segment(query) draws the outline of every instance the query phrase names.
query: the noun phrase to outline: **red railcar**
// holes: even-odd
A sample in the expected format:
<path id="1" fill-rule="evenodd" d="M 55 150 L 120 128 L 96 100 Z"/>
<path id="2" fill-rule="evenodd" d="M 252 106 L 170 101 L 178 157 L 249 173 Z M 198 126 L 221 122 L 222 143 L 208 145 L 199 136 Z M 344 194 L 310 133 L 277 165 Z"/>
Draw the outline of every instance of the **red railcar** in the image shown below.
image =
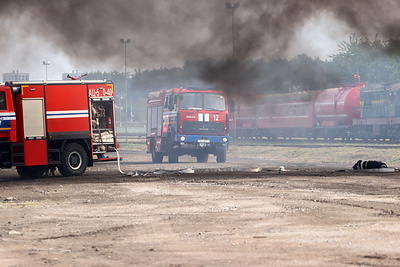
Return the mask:
<path id="1" fill-rule="evenodd" d="M 271 138 L 282 137 L 308 136 L 314 126 L 315 117 L 314 112 L 314 103 L 316 96 L 316 92 L 298 92 L 294 93 L 265 95 L 260 96 L 254 101 L 239 101 L 237 105 L 236 114 L 236 132 L 238 136 L 248 136 L 267 137 Z"/>
<path id="2" fill-rule="evenodd" d="M 235 116 L 236 133 L 237 137 L 260 137 L 275 138 L 280 137 L 289 138 L 293 137 L 328 138 L 332 138 L 339 137 L 344 138 L 351 137 L 350 127 L 353 119 L 360 118 L 360 99 L 359 101 L 360 89 L 365 85 L 359 84 L 354 86 L 346 86 L 316 91 L 298 92 L 279 94 L 271 94 L 258 96 L 256 100 L 251 101 L 247 100 L 237 100 Z"/>

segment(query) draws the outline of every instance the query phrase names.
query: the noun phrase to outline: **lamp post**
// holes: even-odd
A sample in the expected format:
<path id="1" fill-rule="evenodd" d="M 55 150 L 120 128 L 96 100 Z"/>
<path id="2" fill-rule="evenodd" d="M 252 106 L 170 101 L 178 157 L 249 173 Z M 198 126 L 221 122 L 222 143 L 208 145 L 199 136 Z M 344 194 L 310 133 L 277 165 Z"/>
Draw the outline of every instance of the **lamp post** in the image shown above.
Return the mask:
<path id="1" fill-rule="evenodd" d="M 235 40 L 234 19 L 234 10 L 240 7 L 240 2 L 237 2 L 233 4 L 230 2 L 226 2 L 226 7 L 227 9 L 231 9 L 232 13 L 232 61 L 236 60 L 235 59 Z M 236 111 L 236 107 L 233 111 L 234 115 L 233 121 L 234 127 L 233 125 L 234 130 L 233 135 L 235 142 L 237 138 L 237 134 L 236 127 L 237 126 L 236 119 L 237 115 Z"/>
<path id="2" fill-rule="evenodd" d="M 131 42 L 131 39 L 126 39 L 121 38 L 120 40 L 121 44 L 124 44 L 125 58 L 125 68 L 124 72 L 125 88 L 125 141 L 129 140 L 128 139 L 128 98 L 127 76 L 127 44 Z"/>
<path id="3" fill-rule="evenodd" d="M 240 2 L 237 2 L 233 4 L 230 2 L 226 2 L 226 7 L 227 9 L 231 9 L 232 13 L 232 60 L 235 60 L 235 45 L 234 24 L 234 10 L 240 7 Z"/>
<path id="4" fill-rule="evenodd" d="M 48 77 L 48 73 L 47 68 L 49 64 L 50 66 L 50 62 L 46 61 L 42 61 L 43 65 L 45 65 L 45 77 L 47 82 Z"/>

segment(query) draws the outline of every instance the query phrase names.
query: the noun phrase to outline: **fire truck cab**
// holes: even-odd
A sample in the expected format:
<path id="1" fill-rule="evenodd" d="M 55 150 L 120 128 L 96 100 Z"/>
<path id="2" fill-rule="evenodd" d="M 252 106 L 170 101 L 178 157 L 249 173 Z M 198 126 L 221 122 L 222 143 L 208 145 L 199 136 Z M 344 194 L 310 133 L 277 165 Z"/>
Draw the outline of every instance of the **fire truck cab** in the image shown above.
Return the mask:
<path id="1" fill-rule="evenodd" d="M 82 175 L 85 171 L 87 166 L 93 166 L 94 161 L 111 160 L 116 158 L 109 158 L 105 153 L 113 151 L 117 148 L 116 130 L 115 126 L 114 89 L 112 82 L 104 80 L 98 81 L 74 81 L 8 82 L 0 85 L 0 168 L 10 168 L 14 166 L 22 177 L 42 177 L 57 168 L 63 176 L 71 176 Z"/>
<path id="2" fill-rule="evenodd" d="M 184 155 L 190 155 L 197 158 L 197 162 L 207 162 L 210 154 L 216 155 L 216 162 L 225 162 L 226 158 L 227 148 L 230 141 L 229 130 L 229 123 L 228 102 L 226 96 L 222 91 L 193 88 L 176 88 L 149 93 L 148 104 L 147 137 L 147 152 L 152 154 L 152 162 L 157 163 L 162 162 L 164 156 L 167 156 L 170 163 L 178 162 L 179 156 Z"/>

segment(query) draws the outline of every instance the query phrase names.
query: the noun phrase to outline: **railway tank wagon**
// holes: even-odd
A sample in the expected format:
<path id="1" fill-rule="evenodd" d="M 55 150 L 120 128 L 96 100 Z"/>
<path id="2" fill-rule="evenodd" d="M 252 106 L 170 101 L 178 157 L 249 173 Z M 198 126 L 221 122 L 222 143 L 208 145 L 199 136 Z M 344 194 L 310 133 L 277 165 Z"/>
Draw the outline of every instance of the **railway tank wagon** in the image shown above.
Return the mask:
<path id="1" fill-rule="evenodd" d="M 354 86 L 343 86 L 341 87 L 322 90 L 318 95 L 315 102 L 315 123 L 314 136 L 328 139 L 339 138 L 346 139 L 355 137 L 352 128 L 353 120 L 360 118 L 360 89 L 365 85 L 360 83 Z"/>
<path id="2" fill-rule="evenodd" d="M 361 118 L 353 120 L 353 130 L 358 137 L 362 139 L 400 140 L 400 83 L 395 84 L 368 85 L 360 91 L 360 100 Z"/>

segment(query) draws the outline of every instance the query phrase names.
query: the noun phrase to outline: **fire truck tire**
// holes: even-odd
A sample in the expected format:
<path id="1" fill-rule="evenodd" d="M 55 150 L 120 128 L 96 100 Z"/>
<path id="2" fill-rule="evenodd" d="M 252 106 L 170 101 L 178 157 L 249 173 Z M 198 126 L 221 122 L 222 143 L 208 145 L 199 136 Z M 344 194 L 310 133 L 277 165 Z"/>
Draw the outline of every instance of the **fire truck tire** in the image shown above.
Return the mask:
<path id="1" fill-rule="evenodd" d="M 163 159 L 163 154 L 159 152 L 156 152 L 154 148 L 152 148 L 152 162 L 155 163 L 162 163 Z"/>
<path id="2" fill-rule="evenodd" d="M 168 156 L 168 162 L 171 163 L 177 163 L 179 160 L 179 156 L 176 150 L 175 149 L 171 149 L 170 151 L 169 149 Z"/>
<path id="3" fill-rule="evenodd" d="M 179 155 L 177 150 L 175 149 L 174 149 L 172 140 L 169 137 L 167 142 L 168 148 L 168 162 L 171 163 L 177 163 L 179 160 Z"/>
<path id="4" fill-rule="evenodd" d="M 226 155 L 227 151 L 226 148 L 222 148 L 224 149 L 220 149 L 217 153 L 216 158 L 216 162 L 219 163 L 225 163 L 226 161 Z"/>
<path id="5" fill-rule="evenodd" d="M 49 167 L 47 166 L 17 166 L 16 169 L 17 169 L 17 173 L 23 178 L 27 179 L 28 178 L 37 178 L 46 177 L 48 173 L 49 169 Z"/>
<path id="6" fill-rule="evenodd" d="M 88 163 L 88 157 L 86 152 L 84 148 L 80 145 L 76 143 L 69 143 L 65 148 L 61 156 L 61 163 L 58 167 L 60 173 L 64 176 L 82 176 L 85 171 L 87 167 Z"/>
<path id="7" fill-rule="evenodd" d="M 199 163 L 204 163 L 208 162 L 209 154 L 205 152 L 198 152 L 200 153 L 196 156 L 198 164 Z"/>

